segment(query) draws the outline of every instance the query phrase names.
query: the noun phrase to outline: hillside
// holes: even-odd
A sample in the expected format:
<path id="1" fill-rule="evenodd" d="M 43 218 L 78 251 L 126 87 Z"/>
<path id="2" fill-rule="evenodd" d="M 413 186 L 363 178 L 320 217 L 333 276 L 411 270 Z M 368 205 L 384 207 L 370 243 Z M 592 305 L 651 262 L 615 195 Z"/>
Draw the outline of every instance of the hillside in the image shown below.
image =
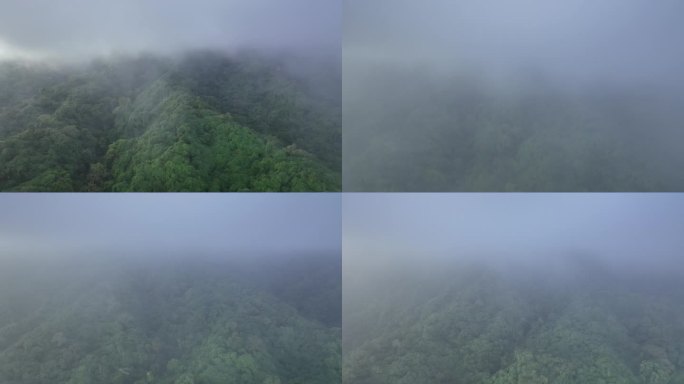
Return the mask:
<path id="1" fill-rule="evenodd" d="M 494 268 L 476 264 L 447 265 L 415 267 L 411 271 L 390 267 L 376 278 L 345 279 L 344 309 L 343 376 L 348 384 L 399 383 L 460 383 L 464 384 L 581 383 L 675 384 L 684 382 L 684 289 L 679 279 L 634 274 L 627 276 L 597 270 L 579 261 L 556 272 L 519 269 L 512 263 L 510 268 Z"/>
<path id="2" fill-rule="evenodd" d="M 132 258 L 104 262 L 84 259 L 35 263 L 25 261 L 3 264 L 0 282 L 0 381 L 6 384 L 75 383 L 161 383 L 178 384 L 245 383 L 271 384 L 282 383 L 324 384 L 340 382 L 340 261 L 327 257 L 296 257 L 256 264 L 252 261 L 230 262 L 199 258 L 194 261 L 183 259 L 137 261 Z M 306 271 L 306 279 L 300 274 L 284 271 L 283 264 L 293 265 Z M 267 280 L 284 282 L 276 289 L 268 285 Z M 315 296 L 297 288 L 302 285 L 309 285 Z"/>
<path id="3" fill-rule="evenodd" d="M 370 64 L 345 77 L 344 92 L 344 156 L 345 162 L 344 189 L 350 191 L 678 191 L 684 190 L 684 178 L 679 170 L 684 166 L 684 157 L 677 144 L 684 139 L 680 124 L 683 120 L 681 92 L 674 87 L 603 84 L 575 88 L 540 75 L 503 82 L 486 81 L 476 74 L 434 75 L 419 68 L 408 70 Z"/>
<path id="4" fill-rule="evenodd" d="M 332 64 L 289 57 L 267 57 L 246 53 L 230 56 L 209 52 L 193 52 L 177 58 L 145 56 L 94 61 L 87 65 L 53 66 L 25 63 L 0 63 L 0 190 L 13 191 L 332 191 L 340 189 L 341 146 L 339 73 Z"/>

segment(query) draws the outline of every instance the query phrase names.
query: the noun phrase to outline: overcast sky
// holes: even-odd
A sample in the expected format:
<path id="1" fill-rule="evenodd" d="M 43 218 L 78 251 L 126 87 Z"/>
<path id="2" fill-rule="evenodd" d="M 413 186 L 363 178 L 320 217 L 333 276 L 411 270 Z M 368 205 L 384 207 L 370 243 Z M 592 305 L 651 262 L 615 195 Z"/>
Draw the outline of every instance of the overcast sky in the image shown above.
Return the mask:
<path id="1" fill-rule="evenodd" d="M 436 71 L 476 70 L 494 76 L 507 76 L 533 72 L 568 81 L 671 82 L 681 82 L 684 63 L 683 24 L 684 4 L 681 0 L 567 0 L 559 1 L 537 0 L 347 0 L 344 6 L 344 58 L 350 63 L 378 62 L 387 65 L 421 65 Z"/>
<path id="2" fill-rule="evenodd" d="M 150 252 L 168 253 L 190 251 L 229 254 L 253 253 L 292 254 L 299 252 L 340 252 L 341 233 L 340 202 L 339 194 L 212 194 L 0 194 L 0 256 L 30 253 L 50 256 L 97 249 L 113 253 Z"/>
<path id="3" fill-rule="evenodd" d="M 348 263 L 367 263 L 379 265 L 402 257 L 426 264 L 436 259 L 484 258 L 499 259 L 522 263 L 567 256 L 579 251 L 611 267 L 635 270 L 684 270 L 684 194 L 565 194 L 561 193 L 443 194 L 417 194 L 345 194 L 343 198 L 344 261 Z"/>
<path id="4" fill-rule="evenodd" d="M 226 50 L 249 48 L 276 50 L 316 50 L 339 51 L 341 38 L 341 0 L 86 0 L 3 0 L 0 4 L 0 58 L 17 57 L 52 57 L 77 58 L 116 53 L 135 53 L 141 51 L 171 52 L 191 48 L 212 48 Z"/>

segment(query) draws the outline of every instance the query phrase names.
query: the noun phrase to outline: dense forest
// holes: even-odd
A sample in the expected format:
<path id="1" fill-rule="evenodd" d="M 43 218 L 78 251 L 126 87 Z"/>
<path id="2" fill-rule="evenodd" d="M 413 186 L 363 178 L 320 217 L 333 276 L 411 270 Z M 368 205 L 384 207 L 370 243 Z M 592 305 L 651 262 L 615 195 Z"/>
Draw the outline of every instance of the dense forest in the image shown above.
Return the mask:
<path id="1" fill-rule="evenodd" d="M 0 190 L 11 191 L 334 191 L 341 189 L 341 92 L 339 64 L 331 60 L 296 57 L 292 55 L 272 56 L 247 52 L 226 55 L 209 51 L 194 51 L 178 57 L 147 55 L 95 60 L 88 64 L 56 65 L 27 62 L 0 62 Z"/>
<path id="2" fill-rule="evenodd" d="M 341 382 L 341 272 L 339 256 L 311 256 L 255 257 L 229 261 L 200 257 L 191 260 L 187 257 L 139 258 L 132 256 L 118 259 L 101 257 L 45 260 L 28 258 L 12 261 L 4 260 L 0 273 L 0 382 L 7 384 L 89 383 L 248 384 L 275 384 L 280 383 L 325 384 Z"/>
<path id="3" fill-rule="evenodd" d="M 407 383 L 516 384 L 577 383 L 670 384 L 684 383 L 684 286 L 680 279 L 665 274 L 634 271 L 627 273 L 603 266 L 591 255 L 577 253 L 562 264 L 541 267 L 521 266 L 514 260 L 494 265 L 477 262 L 438 261 L 429 266 L 397 263 L 378 273 L 344 275 L 343 376 L 346 384 Z"/>
<path id="4" fill-rule="evenodd" d="M 364 62 L 360 64 L 350 63 L 345 71 L 343 108 L 344 120 L 344 190 L 353 191 L 684 191 L 684 156 L 679 144 L 683 141 L 684 101 L 678 88 L 637 84 L 600 84 L 575 86 L 545 76 L 537 70 L 506 80 L 488 80 L 478 73 L 433 73 L 426 65 L 408 69 L 386 64 Z"/>

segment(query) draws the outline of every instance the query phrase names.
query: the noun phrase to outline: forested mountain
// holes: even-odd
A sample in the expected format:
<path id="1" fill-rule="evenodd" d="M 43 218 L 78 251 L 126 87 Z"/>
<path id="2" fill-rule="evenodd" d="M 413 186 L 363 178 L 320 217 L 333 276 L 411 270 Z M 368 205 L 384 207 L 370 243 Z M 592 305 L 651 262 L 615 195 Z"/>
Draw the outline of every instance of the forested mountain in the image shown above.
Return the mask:
<path id="1" fill-rule="evenodd" d="M 292 56 L 268 56 L 252 53 L 226 55 L 208 51 L 197 51 L 173 58 L 150 55 L 96 60 L 89 64 L 56 66 L 24 62 L 0 62 L 0 190 L 21 191 L 332 191 L 340 189 L 341 157 L 340 65 L 321 59 L 304 59 Z"/>
<path id="2" fill-rule="evenodd" d="M 404 69 L 382 64 L 351 64 L 344 85 L 344 189 L 352 191 L 684 191 L 684 156 L 679 145 L 683 140 L 684 103 L 679 88 L 636 84 L 617 84 L 571 85 L 533 71 L 528 75 L 505 80 L 489 80 L 477 73 L 436 74 L 425 68 Z"/>
<path id="3" fill-rule="evenodd" d="M 103 262 L 101 258 L 30 262 L 28 257 L 22 261 L 4 262 L 0 272 L 0 382 L 8 384 L 75 383 L 133 383 L 206 384 L 215 383 L 266 384 L 285 383 L 320 384 L 341 382 L 340 364 L 341 278 L 339 257 L 317 255 L 235 261 L 222 261 L 210 258 L 148 258 L 137 260 L 133 257 Z"/>
<path id="4" fill-rule="evenodd" d="M 684 286 L 679 278 L 636 272 L 626 274 L 603 268 L 590 257 L 573 257 L 570 262 L 557 268 L 518 268 L 513 260 L 506 268 L 488 266 L 478 263 L 435 263 L 431 266 L 392 267 L 368 277 L 344 277 L 343 376 L 346 383 L 355 384 L 395 383 L 399 384 L 444 383 L 478 384 L 595 383 L 671 384 L 684 383 Z"/>

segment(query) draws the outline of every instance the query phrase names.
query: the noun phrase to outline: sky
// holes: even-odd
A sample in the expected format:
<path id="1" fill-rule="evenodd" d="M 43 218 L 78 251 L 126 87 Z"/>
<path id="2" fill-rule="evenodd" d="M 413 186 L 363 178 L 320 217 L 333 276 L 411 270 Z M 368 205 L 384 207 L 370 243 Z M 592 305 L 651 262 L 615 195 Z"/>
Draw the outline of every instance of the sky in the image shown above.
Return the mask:
<path id="1" fill-rule="evenodd" d="M 382 265 L 397 260 L 428 264 L 436 260 L 482 259 L 518 263 L 538 263 L 566 257 L 580 252 L 610 268 L 647 272 L 664 271 L 684 271 L 684 194 L 558 193 L 495 193 L 475 194 L 467 193 L 445 194 L 417 193 L 377 194 L 345 194 L 343 198 L 343 259 L 347 265 Z"/>
<path id="2" fill-rule="evenodd" d="M 96 250 L 114 254 L 188 252 L 193 255 L 204 252 L 231 255 L 250 254 L 286 254 L 321 252 L 331 254 L 340 254 L 341 240 L 340 194 L 284 194 L 280 193 L 238 194 L 34 194 L 0 194 L 0 258 L 28 254 L 55 256 Z"/>
<path id="3" fill-rule="evenodd" d="M 339 0 L 83 0 L 5 0 L 0 3 L 0 58 L 74 59 L 119 53 L 128 54 L 149 51 L 166 53 L 189 49 L 217 49 L 224 50 L 245 49 L 324 51 L 339 52 L 341 37 L 341 4 Z"/>
<path id="4" fill-rule="evenodd" d="M 501 80 L 532 73 L 565 82 L 632 82 L 640 84 L 682 82 L 684 62 L 684 45 L 680 42 L 684 33 L 684 25 L 681 21 L 684 10 L 684 2 L 677 0 L 652 1 L 648 0 L 567 0 L 559 1 L 537 0 L 434 0 L 423 1 L 402 0 L 347 0 L 344 5 L 343 44 L 345 63 L 366 65 L 370 62 L 396 66 L 417 66 L 437 72 L 470 71 Z"/>

